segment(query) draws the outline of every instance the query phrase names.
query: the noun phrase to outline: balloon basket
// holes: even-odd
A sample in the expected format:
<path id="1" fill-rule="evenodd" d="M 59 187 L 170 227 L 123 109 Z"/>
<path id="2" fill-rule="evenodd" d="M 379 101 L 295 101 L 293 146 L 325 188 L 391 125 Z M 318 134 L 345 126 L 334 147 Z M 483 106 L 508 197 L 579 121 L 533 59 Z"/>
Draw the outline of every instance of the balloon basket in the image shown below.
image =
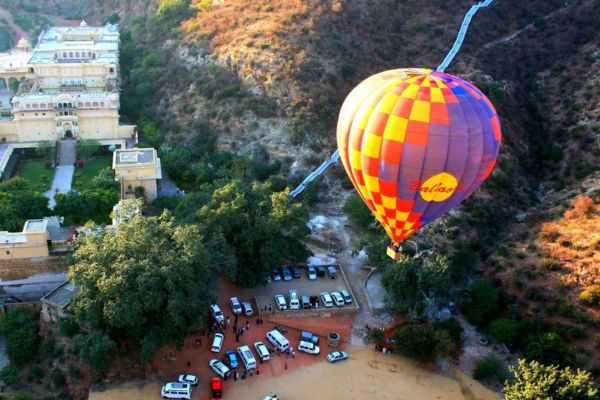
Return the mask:
<path id="1" fill-rule="evenodd" d="M 392 259 L 397 262 L 400 258 L 402 253 L 401 253 L 399 249 L 395 248 L 392 246 L 388 246 L 387 249 L 387 255 Z"/>

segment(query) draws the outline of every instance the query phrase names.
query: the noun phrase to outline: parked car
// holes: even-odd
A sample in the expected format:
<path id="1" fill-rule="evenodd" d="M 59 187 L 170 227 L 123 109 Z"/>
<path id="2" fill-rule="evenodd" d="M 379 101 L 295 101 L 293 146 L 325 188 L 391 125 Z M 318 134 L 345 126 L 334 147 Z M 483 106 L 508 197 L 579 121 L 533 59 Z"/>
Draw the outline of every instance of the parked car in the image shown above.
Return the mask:
<path id="1" fill-rule="evenodd" d="M 307 276 L 309 280 L 315 280 L 317 277 L 317 271 L 314 265 L 307 265 L 306 268 Z"/>
<path id="2" fill-rule="evenodd" d="M 328 276 L 332 279 L 336 279 L 337 274 L 337 270 L 336 270 L 335 266 L 328 266 L 327 269 Z"/>
<path id="3" fill-rule="evenodd" d="M 191 385 L 187 383 L 171 382 L 164 385 L 161 390 L 161 397 L 164 399 L 191 399 L 191 395 L 192 391 Z"/>
<path id="4" fill-rule="evenodd" d="M 317 266 L 317 275 L 320 277 L 324 277 L 326 272 L 325 267 L 324 265 L 321 265 Z"/>
<path id="5" fill-rule="evenodd" d="M 268 349 L 264 343 L 260 341 L 254 343 L 254 348 L 258 356 L 262 361 L 266 361 L 270 359 L 270 353 Z"/>
<path id="6" fill-rule="evenodd" d="M 345 290 L 341 290 L 340 293 L 344 300 L 346 304 L 352 304 L 353 301 L 352 298 L 349 293 Z"/>
<path id="7" fill-rule="evenodd" d="M 229 367 L 229 368 L 234 369 L 238 367 L 239 365 L 236 353 L 234 351 L 230 350 L 227 350 L 225 354 Z"/>
<path id="8" fill-rule="evenodd" d="M 274 297 L 276 308 L 279 310 L 286 310 L 287 308 L 287 303 L 285 297 L 282 295 L 275 295 Z"/>
<path id="9" fill-rule="evenodd" d="M 284 265 L 285 266 L 281 266 L 281 274 L 282 278 L 284 281 L 288 281 L 292 280 L 292 275 L 290 270 L 288 266 Z"/>
<path id="10" fill-rule="evenodd" d="M 334 301 L 335 305 L 339 307 L 343 307 L 345 304 L 345 302 L 342 296 L 339 292 L 332 292 L 331 295 Z"/>
<path id="11" fill-rule="evenodd" d="M 237 297 L 232 297 L 231 296 L 230 301 L 231 308 L 234 314 L 238 314 L 238 315 L 242 313 L 242 310 L 241 305 Z"/>
<path id="12" fill-rule="evenodd" d="M 291 268 L 293 278 L 296 279 L 300 279 L 301 277 L 301 267 L 299 266 L 295 266 Z"/>
<path id="13" fill-rule="evenodd" d="M 221 400 L 222 398 L 223 388 L 223 384 L 221 379 L 219 378 L 212 378 L 210 383 L 212 400 Z"/>
<path id="14" fill-rule="evenodd" d="M 317 345 L 319 340 L 318 336 L 317 336 L 311 332 L 307 331 L 301 331 L 300 340 L 303 341 L 310 342 L 316 345 L 316 343 Z"/>
<path id="15" fill-rule="evenodd" d="M 344 351 L 334 351 L 336 352 L 332 352 L 327 355 L 327 360 L 331 363 L 335 363 L 335 362 L 348 359 L 348 353 Z"/>
<path id="16" fill-rule="evenodd" d="M 221 361 L 217 359 L 213 359 L 209 361 L 209 365 L 212 370 L 219 376 L 223 378 L 230 375 L 230 369 Z"/>
<path id="17" fill-rule="evenodd" d="M 211 351 L 216 353 L 220 353 L 224 340 L 224 335 L 221 333 L 216 333 L 213 339 L 213 341 L 211 347 Z"/>
<path id="18" fill-rule="evenodd" d="M 225 322 L 224 321 L 224 316 L 222 312 L 217 304 L 211 304 L 210 309 L 211 309 L 211 313 L 215 320 L 219 323 Z"/>
<path id="19" fill-rule="evenodd" d="M 312 308 L 318 308 L 319 306 L 319 297 L 315 295 L 309 297 L 309 300 L 311 304 Z"/>
<path id="20" fill-rule="evenodd" d="M 249 316 L 253 315 L 253 309 L 250 302 L 246 301 L 245 300 L 242 304 L 243 313 L 247 316 Z"/>
<path id="21" fill-rule="evenodd" d="M 302 309 L 308 309 L 312 308 L 312 306 L 311 304 L 308 296 L 302 296 L 301 299 L 301 305 Z"/>
<path id="22" fill-rule="evenodd" d="M 193 386 L 197 386 L 198 384 L 198 377 L 194 375 L 188 374 L 181 374 L 183 375 L 179 375 L 178 380 L 179 383 L 187 383 Z"/>
<path id="23" fill-rule="evenodd" d="M 323 304 L 324 307 L 328 308 L 333 307 L 333 300 L 331 296 L 328 292 L 325 292 L 321 293 L 321 300 Z"/>
<path id="24" fill-rule="evenodd" d="M 318 355 L 320 352 L 320 348 L 313 343 L 312 342 L 300 341 L 298 346 L 298 350 L 306 353 L 314 355 Z"/>
<path id="25" fill-rule="evenodd" d="M 289 309 L 292 310 L 296 310 L 300 309 L 300 302 L 298 296 L 298 294 L 296 290 L 289 290 Z"/>
<path id="26" fill-rule="evenodd" d="M 271 277 L 273 281 L 281 281 L 282 279 L 281 273 L 279 269 L 276 267 L 274 267 L 271 274 Z"/>

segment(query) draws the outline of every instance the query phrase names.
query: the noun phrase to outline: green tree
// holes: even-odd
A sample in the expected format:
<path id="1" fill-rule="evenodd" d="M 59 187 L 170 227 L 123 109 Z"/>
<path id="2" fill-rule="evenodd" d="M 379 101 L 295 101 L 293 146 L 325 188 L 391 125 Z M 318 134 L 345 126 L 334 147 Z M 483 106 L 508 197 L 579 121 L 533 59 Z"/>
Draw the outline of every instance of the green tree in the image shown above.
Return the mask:
<path id="1" fill-rule="evenodd" d="M 118 188 L 118 183 L 115 179 L 114 172 L 111 167 L 107 167 L 100 170 L 96 176 L 92 180 L 92 184 L 96 187 L 107 190 L 114 190 Z"/>
<path id="2" fill-rule="evenodd" d="M 506 319 L 496 319 L 491 322 L 489 329 L 492 336 L 497 340 L 503 343 L 508 344 L 513 344 L 516 340 L 518 336 L 519 332 L 519 328 L 517 323 L 513 321 Z"/>
<path id="3" fill-rule="evenodd" d="M 22 365 L 33 357 L 36 353 L 39 339 L 38 336 L 38 330 L 37 315 L 25 309 L 19 308 L 9 310 L 0 324 L 0 332 L 6 339 L 6 352 L 11 362 L 18 366 Z"/>
<path id="4" fill-rule="evenodd" d="M 77 141 L 76 146 L 76 150 L 78 157 L 83 158 L 81 159 L 86 160 L 92 156 L 100 153 L 102 149 L 102 145 L 97 140 L 91 139 L 85 139 Z"/>
<path id="5" fill-rule="evenodd" d="M 87 335 L 81 334 L 74 336 L 71 343 L 71 351 L 84 361 L 90 368 L 96 377 L 101 377 L 108 369 L 112 363 L 117 353 L 117 344 L 107 335 L 99 331 L 95 331 Z M 57 377 L 56 381 L 58 381 L 56 386 L 60 386 L 60 381 Z"/>
<path id="6" fill-rule="evenodd" d="M 572 353 L 562 337 L 555 332 L 547 332 L 531 336 L 528 340 L 523 354 L 529 359 L 535 360 L 543 364 L 550 365 L 562 365 L 569 364 L 572 358 Z"/>
<path id="7" fill-rule="evenodd" d="M 15 177 L 4 182 L 0 182 L 0 230 L 15 231 L 20 231 L 24 223 L 27 219 L 43 218 L 45 216 L 49 215 L 48 204 L 48 200 L 42 193 L 35 191 L 28 181 L 20 177 Z"/>
<path id="8" fill-rule="evenodd" d="M 356 194 L 351 194 L 347 199 L 344 206 L 343 210 L 346 215 L 357 225 L 364 230 L 371 229 L 371 225 L 376 221 L 373 215 L 360 196 Z"/>
<path id="9" fill-rule="evenodd" d="M 438 349 L 439 339 L 434 329 L 428 325 L 414 324 L 409 324 L 395 331 L 394 336 L 395 345 L 394 350 L 402 355 L 422 361 L 428 362 L 434 360 L 436 356 L 436 349 Z"/>
<path id="10" fill-rule="evenodd" d="M 88 221 L 93 221 L 97 223 L 108 223 L 110 214 L 114 205 L 118 202 L 118 192 L 113 190 L 98 189 L 96 190 L 88 190 L 81 192 L 72 190 L 65 194 L 60 193 L 55 196 L 56 204 L 54 210 L 57 215 L 66 216 L 67 223 L 77 225 L 82 224 Z"/>
<path id="11" fill-rule="evenodd" d="M 60 319 L 58 324 L 59 330 L 60 335 L 67 337 L 72 337 L 78 333 L 80 329 L 79 325 L 76 320 L 72 317 L 66 317 Z"/>
<path id="12" fill-rule="evenodd" d="M 496 381 L 501 382 L 505 381 L 508 377 L 508 371 L 503 361 L 497 357 L 493 354 L 489 354 L 489 355 L 482 359 L 478 361 L 473 371 L 473 378 L 480 380 L 492 379 Z"/>
<path id="13" fill-rule="evenodd" d="M 435 311 L 437 307 L 444 304 L 448 300 L 450 285 L 450 274 L 448 258 L 437 255 L 432 257 L 418 258 L 403 256 L 397 263 L 385 265 L 382 274 L 382 284 L 386 291 L 386 304 L 393 310 L 406 314 L 414 320 L 425 316 L 427 312 Z"/>
<path id="14" fill-rule="evenodd" d="M 145 217 L 137 216 L 121 224 L 116 232 L 91 233 L 76 244 L 76 249 L 73 255 L 74 263 L 69 271 L 69 279 L 80 288 L 70 307 L 79 323 L 108 336 L 116 342 L 125 340 L 138 347 L 150 342 L 155 343 L 154 349 L 165 343 L 178 341 L 191 331 L 203 324 L 210 302 L 214 299 L 215 283 L 222 265 L 228 263 L 228 258 L 219 247 L 211 247 L 216 238 L 205 238 L 197 225 L 177 225 L 169 213 L 165 212 L 159 217 Z"/>
<path id="15" fill-rule="evenodd" d="M 0 380 L 8 386 L 15 387 L 21 382 L 21 378 L 19 368 L 13 364 L 9 364 L 0 371 Z"/>
<path id="16" fill-rule="evenodd" d="M 11 400 L 36 400 L 36 399 L 32 394 L 26 393 L 19 393 L 15 395 L 14 395 Z"/>
<path id="17" fill-rule="evenodd" d="M 509 367 L 510 371 L 514 376 L 514 380 L 505 382 L 504 387 L 504 394 L 506 400 L 583 400 L 596 400 L 600 399 L 600 392 L 595 385 L 590 373 L 578 369 L 574 372 L 568 368 L 561 369 L 556 366 L 546 366 L 534 361 L 528 361 L 521 359 L 516 367 Z"/>
<path id="18" fill-rule="evenodd" d="M 197 207 L 196 220 L 203 228 L 208 236 L 222 237 L 227 241 L 228 247 L 226 251 L 234 255 L 236 261 L 235 266 L 227 271 L 233 281 L 242 287 L 252 287 L 266 283 L 267 277 L 272 268 L 285 260 L 293 263 L 305 261 L 310 253 L 302 241 L 309 233 L 307 226 L 308 212 L 301 203 L 293 201 L 286 192 L 271 192 L 269 186 L 264 184 L 250 185 L 238 180 L 227 182 L 218 182 L 207 189 L 202 195 L 198 194 L 196 203 L 184 205 L 179 210 L 183 215 L 187 214 L 186 207 Z"/>
<path id="19" fill-rule="evenodd" d="M 485 327 L 494 319 L 500 315 L 501 307 L 501 300 L 504 292 L 502 288 L 495 286 L 489 279 L 481 279 L 469 284 L 466 295 L 462 298 L 461 305 L 461 309 L 465 316 L 470 322 L 479 327 Z"/>
<path id="20" fill-rule="evenodd" d="M 143 136 L 153 147 L 157 148 L 163 143 L 165 139 L 164 135 L 156 125 L 153 121 L 147 119 L 143 119 L 138 122 L 138 125 L 142 132 Z"/>

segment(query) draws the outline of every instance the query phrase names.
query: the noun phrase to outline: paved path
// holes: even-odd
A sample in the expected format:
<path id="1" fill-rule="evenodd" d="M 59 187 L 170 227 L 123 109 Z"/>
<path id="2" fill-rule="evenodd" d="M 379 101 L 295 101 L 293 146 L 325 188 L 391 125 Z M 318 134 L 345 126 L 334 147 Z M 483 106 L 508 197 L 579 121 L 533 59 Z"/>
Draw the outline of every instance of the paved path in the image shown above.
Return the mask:
<path id="1" fill-rule="evenodd" d="M 50 190 L 43 194 L 49 199 L 49 208 L 54 209 L 56 203 L 54 196 L 58 193 L 66 193 L 70 191 L 74 172 L 74 165 L 76 156 L 75 153 L 75 146 L 76 142 L 73 140 L 64 140 L 60 142 L 59 163 L 58 167 L 56 167 L 53 182 Z"/>

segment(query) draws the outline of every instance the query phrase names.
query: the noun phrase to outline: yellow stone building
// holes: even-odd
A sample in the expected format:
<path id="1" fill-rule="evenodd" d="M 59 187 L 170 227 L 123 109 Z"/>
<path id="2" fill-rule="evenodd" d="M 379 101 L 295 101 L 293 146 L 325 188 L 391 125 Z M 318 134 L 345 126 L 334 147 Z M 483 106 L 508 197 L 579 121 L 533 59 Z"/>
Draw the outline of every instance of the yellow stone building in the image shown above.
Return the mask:
<path id="1" fill-rule="evenodd" d="M 7 260 L 38 257 L 46 257 L 49 255 L 48 244 L 50 237 L 47 227 L 47 220 L 44 219 L 26 220 L 22 232 L 14 232 L 0 231 L 0 260 Z"/>
<path id="2" fill-rule="evenodd" d="M 153 148 L 134 148 L 130 149 L 118 149 L 113 154 L 113 168 L 115 172 L 115 180 L 120 181 L 121 193 L 121 199 L 134 197 L 136 188 L 141 187 L 144 189 L 144 195 L 147 201 L 150 202 L 157 198 L 158 194 L 157 180 L 162 179 L 162 175 L 161 162 L 156 150 Z"/>
<path id="3" fill-rule="evenodd" d="M 118 56 L 119 36 L 118 25 L 108 24 L 102 27 L 90 27 L 83 22 L 78 27 L 47 27 L 41 33 L 37 44 L 31 52 L 29 42 L 20 42 L 21 47 L 0 57 L 0 92 L 4 93 L 0 107 L 3 116 L 0 120 L 0 141 L 13 142 L 37 142 L 43 140 L 60 140 L 65 138 L 86 139 L 95 139 L 105 144 L 122 142 L 135 136 L 135 125 L 119 125 L 119 81 Z M 7 79 L 21 79 L 8 111 L 6 102 L 7 90 L 12 97 L 10 83 Z M 23 65 L 24 58 L 28 61 Z"/>

